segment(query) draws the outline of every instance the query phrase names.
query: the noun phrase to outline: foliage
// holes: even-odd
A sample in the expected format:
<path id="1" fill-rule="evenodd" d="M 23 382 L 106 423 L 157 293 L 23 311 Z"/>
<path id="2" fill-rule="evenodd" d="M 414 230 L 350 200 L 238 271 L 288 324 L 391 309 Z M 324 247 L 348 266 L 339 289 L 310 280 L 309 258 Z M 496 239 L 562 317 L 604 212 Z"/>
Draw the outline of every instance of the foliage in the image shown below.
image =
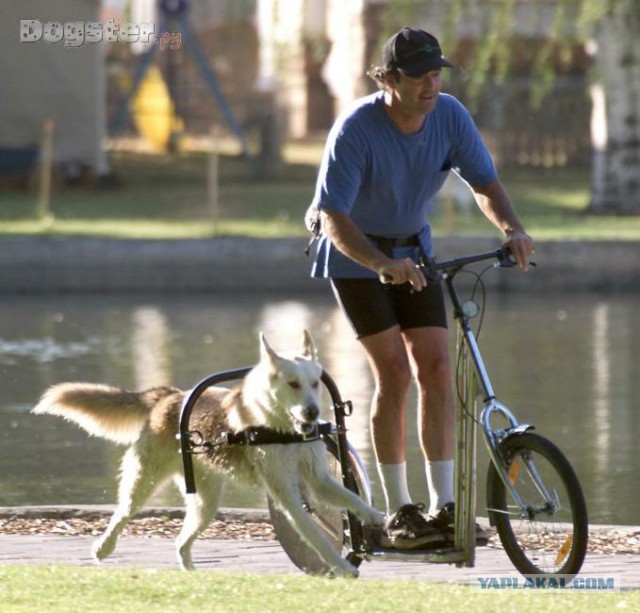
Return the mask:
<path id="1" fill-rule="evenodd" d="M 516 59 L 530 63 L 534 86 L 531 91 L 533 105 L 538 107 L 551 90 L 556 76 L 551 60 L 555 56 L 562 66 L 569 62 L 572 48 L 589 40 L 601 18 L 615 13 L 625 15 L 640 11 L 639 0 L 550 0 L 546 1 L 522 0 L 389 0 L 389 8 L 384 26 L 385 34 L 390 30 L 415 21 L 423 11 L 435 10 L 442 21 L 442 46 L 452 54 L 459 40 L 458 29 L 460 24 L 473 24 L 477 34 L 475 47 L 463 69 L 463 80 L 469 105 L 473 109 L 475 102 L 484 90 L 496 84 L 502 84 L 513 69 Z M 528 15 L 527 28 L 536 34 L 524 49 L 519 49 L 521 55 L 514 53 L 513 44 L 516 19 L 524 7 Z M 543 44 L 536 44 L 535 38 L 540 38 Z"/>

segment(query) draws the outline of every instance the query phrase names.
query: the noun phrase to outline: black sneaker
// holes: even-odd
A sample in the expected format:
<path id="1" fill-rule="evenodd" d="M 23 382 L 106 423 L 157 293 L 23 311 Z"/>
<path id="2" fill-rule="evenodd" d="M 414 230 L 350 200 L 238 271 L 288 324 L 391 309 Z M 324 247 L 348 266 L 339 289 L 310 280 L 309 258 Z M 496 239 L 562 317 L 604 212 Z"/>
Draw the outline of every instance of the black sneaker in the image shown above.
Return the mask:
<path id="1" fill-rule="evenodd" d="M 444 534 L 437 528 L 432 521 L 428 521 L 423 513 L 424 505 L 420 504 L 406 504 L 386 520 L 380 540 L 381 547 L 404 550 L 426 548 L 430 549 L 445 545 L 447 540 Z"/>
<path id="2" fill-rule="evenodd" d="M 445 505 L 436 515 L 429 517 L 433 523 L 446 537 L 450 543 L 454 543 L 455 504 L 451 502 Z M 475 523 L 476 546 L 486 546 L 488 543 L 489 535 L 480 525 Z"/>

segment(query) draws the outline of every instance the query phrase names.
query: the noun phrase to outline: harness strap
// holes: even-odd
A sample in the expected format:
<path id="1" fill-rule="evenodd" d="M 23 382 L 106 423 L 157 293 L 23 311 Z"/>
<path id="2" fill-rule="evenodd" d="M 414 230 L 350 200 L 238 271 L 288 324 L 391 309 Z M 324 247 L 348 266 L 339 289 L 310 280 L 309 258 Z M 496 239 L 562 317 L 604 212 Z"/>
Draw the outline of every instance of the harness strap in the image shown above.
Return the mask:
<path id="1" fill-rule="evenodd" d="M 264 427 L 251 427 L 238 432 L 224 432 L 221 437 L 226 445 L 233 446 L 233 445 L 248 446 L 279 444 L 286 444 L 310 442 L 318 440 L 321 436 L 330 434 L 332 431 L 332 424 L 328 422 L 317 424 L 309 434 L 305 434 L 290 432 L 284 432 L 270 428 Z"/>
<path id="2" fill-rule="evenodd" d="M 320 211 L 316 205 L 312 203 L 307 210 L 305 217 L 305 224 L 311 235 L 310 240 L 305 250 L 305 256 L 308 257 L 315 242 L 319 240 L 321 232 L 321 226 Z"/>

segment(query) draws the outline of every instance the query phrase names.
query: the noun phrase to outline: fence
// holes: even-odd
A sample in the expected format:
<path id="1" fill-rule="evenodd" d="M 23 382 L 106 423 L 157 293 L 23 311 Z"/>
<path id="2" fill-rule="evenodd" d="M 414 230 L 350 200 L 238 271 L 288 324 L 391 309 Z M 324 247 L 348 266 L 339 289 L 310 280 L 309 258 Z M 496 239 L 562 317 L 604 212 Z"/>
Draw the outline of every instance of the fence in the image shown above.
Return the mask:
<path id="1" fill-rule="evenodd" d="M 532 104 L 531 95 L 533 84 L 529 78 L 516 79 L 501 86 L 493 87 L 482 96 L 475 116 L 477 124 L 487 140 L 500 167 L 585 167 L 591 164 L 590 116 L 591 108 L 587 80 L 583 77 L 559 77 L 550 92 L 537 108 Z M 464 96 L 460 93 L 460 97 L 464 103 Z M 456 94 L 455 86 L 451 91 Z"/>

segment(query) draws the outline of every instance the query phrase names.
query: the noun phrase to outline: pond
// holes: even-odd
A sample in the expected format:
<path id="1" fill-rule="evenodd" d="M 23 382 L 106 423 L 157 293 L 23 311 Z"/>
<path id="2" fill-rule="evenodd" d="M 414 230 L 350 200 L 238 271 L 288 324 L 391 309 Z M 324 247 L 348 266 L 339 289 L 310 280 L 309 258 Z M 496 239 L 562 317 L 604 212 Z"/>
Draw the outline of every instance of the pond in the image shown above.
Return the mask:
<path id="1" fill-rule="evenodd" d="M 377 501 L 381 501 L 370 438 L 368 418 L 372 381 L 364 355 L 328 292 L 285 296 L 273 294 L 83 295 L 3 296 L 0 308 L 0 374 L 3 392 L 0 402 L 0 506 L 56 504 L 114 504 L 117 468 L 123 449 L 88 435 L 58 418 L 29 414 L 42 392 L 51 384 L 67 381 L 103 382 L 132 390 L 167 384 L 188 388 L 213 372 L 250 365 L 258 359 L 258 331 L 263 331 L 275 349 L 298 348 L 305 327 L 314 335 L 324 367 L 337 382 L 343 398 L 353 401 L 355 411 L 348 421 L 351 442 L 362 456 L 370 472 Z M 640 351 L 639 295 L 570 294 L 537 296 L 496 292 L 489 295 L 479 341 L 498 397 L 511 408 L 521 422 L 533 423 L 539 431 L 560 446 L 574 466 L 584 487 L 592 523 L 637 524 L 640 501 L 640 456 L 636 437 L 640 431 L 640 371 L 636 362 Z M 410 485 L 416 501 L 427 501 L 424 472 L 415 429 L 411 430 Z M 263 494 L 229 487 L 223 502 L 226 506 L 264 506 Z M 170 488 L 155 496 L 152 503 L 162 505 L 180 504 L 179 496 Z M 484 505 L 485 450 L 481 449 L 478 468 L 480 505 Z"/>

